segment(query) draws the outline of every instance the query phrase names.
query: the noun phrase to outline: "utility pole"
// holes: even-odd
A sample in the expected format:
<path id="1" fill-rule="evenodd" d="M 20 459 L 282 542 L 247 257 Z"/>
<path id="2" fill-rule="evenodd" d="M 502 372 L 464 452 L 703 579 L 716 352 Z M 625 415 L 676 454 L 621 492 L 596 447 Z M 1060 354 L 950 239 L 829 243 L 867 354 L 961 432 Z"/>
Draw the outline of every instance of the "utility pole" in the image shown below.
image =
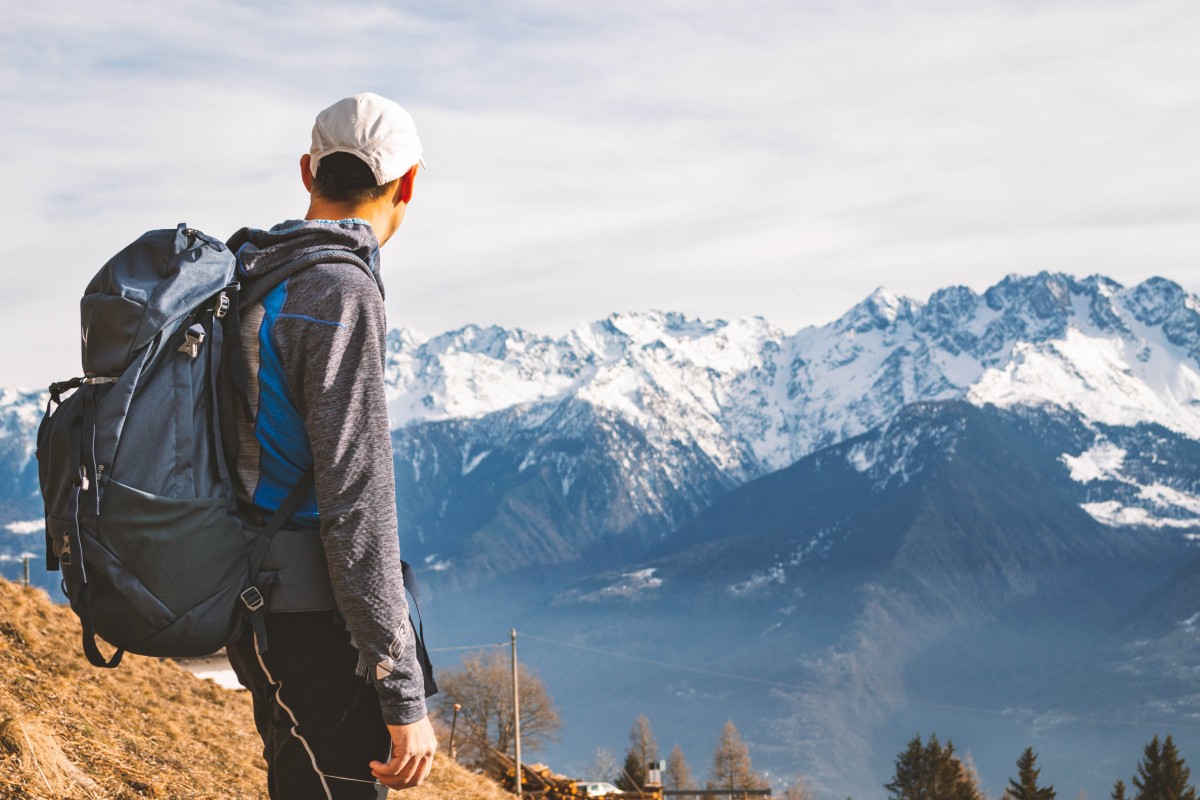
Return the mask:
<path id="1" fill-rule="evenodd" d="M 514 627 L 511 632 L 512 663 L 514 716 L 516 788 L 517 797 L 521 799 L 523 790 L 521 752 L 520 719 L 518 669 L 516 632 Z"/>
<path id="2" fill-rule="evenodd" d="M 23 560 L 24 564 L 24 584 L 27 588 L 31 585 L 30 574 L 30 556 L 25 556 Z"/>
<path id="3" fill-rule="evenodd" d="M 454 714 L 453 712 L 452 728 L 450 737 L 449 752 L 451 760 L 457 762 L 457 757 L 455 745 L 455 735 L 457 719 L 458 714 L 462 707 L 460 703 L 455 703 L 453 707 Z"/>

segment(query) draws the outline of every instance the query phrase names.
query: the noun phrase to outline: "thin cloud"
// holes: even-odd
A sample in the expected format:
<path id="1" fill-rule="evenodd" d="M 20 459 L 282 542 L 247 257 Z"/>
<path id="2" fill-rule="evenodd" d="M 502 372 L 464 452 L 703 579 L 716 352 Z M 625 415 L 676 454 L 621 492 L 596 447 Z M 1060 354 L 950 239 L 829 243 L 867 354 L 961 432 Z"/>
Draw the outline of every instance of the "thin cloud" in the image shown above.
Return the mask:
<path id="1" fill-rule="evenodd" d="M 1158 273 L 1200 289 L 1200 170 L 1191 141 L 1200 121 L 1200 8 L 1191 3 L 894 3 L 538 2 L 356 5 L 217 2 L 146 7 L 136 3 L 108 3 L 101 14 L 25 5 L 12 9 L 0 39 L 0 110 L 7 119 L 0 162 L 11 188 L 0 204 L 8 224 L 0 255 L 9 298 L 0 326 L 5 341 L 38 340 L 36 348 L 5 348 L 3 384 L 43 384 L 77 368 L 76 302 L 83 285 L 108 255 L 143 230 L 185 220 L 219 234 L 304 213 L 297 172 L 314 113 L 339 96 L 366 89 L 393 96 L 414 111 L 433 171 L 421 175 L 406 227 L 383 255 L 392 323 L 434 332 L 471 322 L 513 325 L 553 333 L 616 310 L 660 307 L 711 317 L 762 315 L 785 329 L 827 320 L 881 284 L 916 297 L 953 282 L 981 288 L 1011 271 L 1104 272 L 1128 284 Z"/>

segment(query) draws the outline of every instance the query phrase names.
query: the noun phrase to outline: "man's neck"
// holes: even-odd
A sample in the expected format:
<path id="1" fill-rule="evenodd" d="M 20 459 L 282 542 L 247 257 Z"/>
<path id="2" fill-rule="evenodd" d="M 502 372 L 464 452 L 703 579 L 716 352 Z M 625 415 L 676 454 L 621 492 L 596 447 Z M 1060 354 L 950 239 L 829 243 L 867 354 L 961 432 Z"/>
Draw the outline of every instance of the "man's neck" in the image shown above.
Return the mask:
<path id="1" fill-rule="evenodd" d="M 308 210 L 305 216 L 305 220 L 336 220 L 356 218 L 367 222 L 372 228 L 381 246 L 386 242 L 393 232 L 390 228 L 390 217 L 379 203 L 347 204 L 332 203 L 312 194 Z"/>
<path id="2" fill-rule="evenodd" d="M 365 211 L 354 205 L 331 203 L 320 198 L 313 196 L 305 216 L 305 220 L 335 220 L 355 218 L 371 221 Z"/>

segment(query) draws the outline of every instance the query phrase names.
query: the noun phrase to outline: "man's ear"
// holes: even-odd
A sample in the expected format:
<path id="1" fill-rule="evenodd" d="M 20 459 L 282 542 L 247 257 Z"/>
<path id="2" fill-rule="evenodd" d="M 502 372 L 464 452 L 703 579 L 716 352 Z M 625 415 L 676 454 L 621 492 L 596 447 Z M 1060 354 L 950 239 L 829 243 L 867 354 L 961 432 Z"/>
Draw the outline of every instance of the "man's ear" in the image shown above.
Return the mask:
<path id="1" fill-rule="evenodd" d="M 300 158 L 301 178 L 306 190 L 311 193 L 312 191 L 313 176 L 310 168 L 311 160 L 311 155 L 306 153 Z"/>
<path id="2" fill-rule="evenodd" d="M 418 165 L 414 165 L 406 174 L 402 176 L 395 195 L 392 202 L 397 205 L 400 203 L 408 204 L 411 200 L 416 173 L 418 169 Z"/>

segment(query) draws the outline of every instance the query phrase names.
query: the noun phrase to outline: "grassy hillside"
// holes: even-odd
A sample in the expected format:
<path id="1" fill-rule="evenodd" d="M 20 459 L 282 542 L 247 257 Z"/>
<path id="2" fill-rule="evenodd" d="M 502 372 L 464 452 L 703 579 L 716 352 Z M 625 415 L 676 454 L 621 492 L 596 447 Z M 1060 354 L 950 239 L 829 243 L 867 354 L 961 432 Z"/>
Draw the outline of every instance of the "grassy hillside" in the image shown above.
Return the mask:
<path id="1" fill-rule="evenodd" d="M 68 608 L 51 603 L 44 592 L 0 580 L 0 798 L 30 800 L 76 798 L 267 799 L 260 741 L 253 727 L 249 697 L 243 692 L 228 691 L 197 678 L 171 662 L 128 655 L 117 670 L 99 670 L 87 664 L 80 647 L 78 622 Z M 455 797 L 500 800 L 512 797 L 489 780 L 471 773 L 439 756 L 427 785 L 390 796 L 407 800 L 448 800 Z"/>

